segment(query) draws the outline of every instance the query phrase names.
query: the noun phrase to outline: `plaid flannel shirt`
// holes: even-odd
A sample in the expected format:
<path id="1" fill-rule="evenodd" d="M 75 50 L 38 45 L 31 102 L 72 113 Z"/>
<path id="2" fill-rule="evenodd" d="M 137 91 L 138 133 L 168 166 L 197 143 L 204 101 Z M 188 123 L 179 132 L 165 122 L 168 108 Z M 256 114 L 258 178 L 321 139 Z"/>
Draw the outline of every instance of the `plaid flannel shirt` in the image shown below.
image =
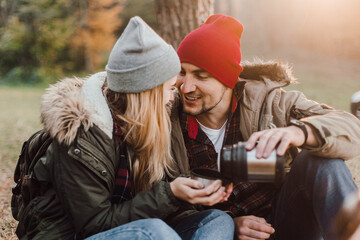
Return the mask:
<path id="1" fill-rule="evenodd" d="M 129 171 L 128 164 L 126 157 L 126 151 L 124 146 L 123 138 L 124 136 L 114 118 L 113 117 L 114 127 L 114 134 L 118 143 L 121 145 L 120 148 L 121 153 L 120 154 L 120 158 L 118 170 L 117 169 L 115 180 L 115 186 L 112 198 L 112 202 L 119 203 L 126 201 L 133 198 L 134 194 L 133 193 L 132 183 Z"/>
<path id="2" fill-rule="evenodd" d="M 239 182 L 234 185 L 234 189 L 227 202 L 218 204 L 214 207 L 228 212 L 234 217 L 242 216 L 251 214 L 264 217 L 268 216 L 270 212 L 272 200 L 274 197 L 275 189 L 272 184 L 261 183 Z M 181 110 L 180 119 L 181 126 L 189 160 L 189 164 L 191 169 L 202 167 L 206 168 L 217 169 L 217 154 L 211 141 L 201 129 L 198 124 L 195 117 L 188 115 Z M 223 145 L 231 145 L 243 140 L 240 130 L 240 111 L 238 106 L 240 98 L 234 91 L 231 110 L 228 118 Z"/>

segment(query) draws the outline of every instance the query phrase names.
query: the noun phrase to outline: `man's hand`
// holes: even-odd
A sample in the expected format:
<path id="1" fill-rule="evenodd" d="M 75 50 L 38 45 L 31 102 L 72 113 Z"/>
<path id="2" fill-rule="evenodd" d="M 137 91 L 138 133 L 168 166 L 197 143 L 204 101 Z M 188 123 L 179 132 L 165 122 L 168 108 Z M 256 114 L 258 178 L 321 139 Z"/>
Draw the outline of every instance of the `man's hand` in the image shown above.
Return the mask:
<path id="1" fill-rule="evenodd" d="M 203 184 L 198 181 L 189 178 L 179 177 L 172 182 L 170 184 L 171 189 L 175 197 L 188 202 L 192 204 L 198 204 L 210 206 L 214 205 L 220 202 L 226 201 L 232 191 L 232 187 L 227 189 L 221 186 L 221 180 L 216 181 L 207 187 L 205 189 Z"/>
<path id="2" fill-rule="evenodd" d="M 246 146 L 246 150 L 252 150 L 256 146 L 256 158 L 268 158 L 273 150 L 277 147 L 277 156 L 283 156 L 290 145 L 295 146 L 300 146 L 304 144 L 305 138 L 303 131 L 299 127 L 293 126 L 288 126 L 288 127 L 269 129 L 253 133 L 248 140 Z M 311 146 L 315 146 L 318 144 L 316 138 L 313 133 L 311 128 L 307 124 L 306 126 L 308 133 L 308 137 L 306 145 Z"/>
<path id="3" fill-rule="evenodd" d="M 268 239 L 275 231 L 269 223 L 267 223 L 265 219 L 250 215 L 252 216 L 248 216 L 238 217 L 233 219 L 235 224 L 235 239 L 244 240 L 257 240 Z"/>

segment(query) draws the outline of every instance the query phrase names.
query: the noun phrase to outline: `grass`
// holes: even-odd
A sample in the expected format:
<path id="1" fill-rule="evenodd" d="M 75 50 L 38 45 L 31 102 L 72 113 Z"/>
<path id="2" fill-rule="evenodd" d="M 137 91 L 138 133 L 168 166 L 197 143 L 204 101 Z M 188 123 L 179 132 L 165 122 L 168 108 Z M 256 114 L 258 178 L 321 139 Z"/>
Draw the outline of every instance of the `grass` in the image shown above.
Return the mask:
<path id="1" fill-rule="evenodd" d="M 0 210 L 0 239 L 17 239 L 14 233 L 17 223 L 12 217 L 10 207 L 11 187 L 13 187 L 12 175 L 21 146 L 21 145 L 33 132 L 41 127 L 39 118 L 40 110 L 40 99 L 44 90 L 39 88 L 17 88 L 0 86 L 0 142 Z"/>
<path id="2" fill-rule="evenodd" d="M 22 143 L 35 131 L 41 128 L 39 117 L 40 111 L 40 102 L 41 96 L 44 92 L 44 88 L 16 87 L 12 87 L 0 86 L 0 161 L 0 239 L 17 239 L 14 233 L 17 222 L 12 218 L 10 207 L 11 188 L 14 184 L 12 180 L 13 171 Z M 360 82 L 357 78 L 359 75 L 358 62 L 349 61 L 341 62 L 333 65 L 332 60 L 323 61 L 322 59 L 315 59 L 313 64 L 305 64 L 303 59 L 298 61 L 299 56 L 292 58 L 288 61 L 296 67 L 293 70 L 299 81 L 299 84 L 287 87 L 287 90 L 297 89 L 304 92 L 308 98 L 324 103 L 343 110 L 349 111 L 350 98 L 352 94 L 360 89 Z M 358 186 L 360 186 L 360 157 L 346 162 L 350 169 Z M 338 66 L 338 68 L 328 67 L 329 66 Z M 280 53 L 278 58 L 282 59 Z"/>

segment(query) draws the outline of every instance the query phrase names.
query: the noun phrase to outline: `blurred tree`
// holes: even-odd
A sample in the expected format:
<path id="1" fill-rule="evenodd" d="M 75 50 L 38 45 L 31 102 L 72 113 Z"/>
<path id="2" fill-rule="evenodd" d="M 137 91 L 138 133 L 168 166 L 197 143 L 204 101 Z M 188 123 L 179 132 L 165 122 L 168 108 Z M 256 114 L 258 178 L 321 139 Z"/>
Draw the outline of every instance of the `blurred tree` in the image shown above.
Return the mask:
<path id="1" fill-rule="evenodd" d="M 0 29 L 0 63 L 0 70 L 2 74 L 14 71 L 18 73 L 19 77 L 25 78 L 33 74 L 36 68 L 48 69 L 53 72 L 57 70 L 57 64 L 67 44 L 69 38 L 73 33 L 75 28 L 74 26 L 75 18 L 70 13 L 73 6 L 71 0 L 60 0 L 56 1 L 48 0 L 39 0 L 35 1 L 27 0 L 20 0 L 17 5 L 12 5 L 12 10 L 7 12 L 4 24 Z M 5 9 L 10 9 L 6 6 Z"/>
<path id="2" fill-rule="evenodd" d="M 193 30 L 206 20 L 214 11 L 214 0 L 155 0 L 157 18 L 159 27 L 159 31 L 161 36 L 176 49 L 182 40 L 189 32 Z"/>
<path id="3" fill-rule="evenodd" d="M 139 16 L 148 24 L 154 29 L 157 30 L 158 26 L 156 17 L 155 6 L 154 0 L 126 0 L 123 5 L 123 11 L 121 11 L 120 16 L 122 20 L 123 24 L 118 28 L 116 32 L 116 36 L 119 36 L 124 30 L 126 26 L 130 19 L 131 18 L 135 16 Z"/>
<path id="4" fill-rule="evenodd" d="M 12 15 L 15 10 L 18 3 L 18 0 L 0 0 L 0 27 L 3 27 L 7 25 L 9 19 Z"/>
<path id="5" fill-rule="evenodd" d="M 28 83 L 46 81 L 52 81 L 62 76 L 63 72 L 87 70 L 91 72 L 101 67 L 106 58 L 108 53 L 115 41 L 114 34 L 121 22 L 119 16 L 121 9 L 121 3 L 125 0 L 80 0 L 76 1 L 66 0 L 13 0 L 0 0 L 0 71 L 1 81 L 12 82 L 16 80 Z"/>
<path id="6" fill-rule="evenodd" d="M 121 20 L 119 19 L 119 15 L 122 9 L 123 0 L 83 0 L 78 11 L 81 17 L 81 27 L 77 31 L 72 41 L 72 46 L 79 49 L 83 54 L 85 62 L 85 67 L 88 72 L 93 72 L 103 63 L 106 56 L 116 40 L 114 33 L 121 24 Z"/>

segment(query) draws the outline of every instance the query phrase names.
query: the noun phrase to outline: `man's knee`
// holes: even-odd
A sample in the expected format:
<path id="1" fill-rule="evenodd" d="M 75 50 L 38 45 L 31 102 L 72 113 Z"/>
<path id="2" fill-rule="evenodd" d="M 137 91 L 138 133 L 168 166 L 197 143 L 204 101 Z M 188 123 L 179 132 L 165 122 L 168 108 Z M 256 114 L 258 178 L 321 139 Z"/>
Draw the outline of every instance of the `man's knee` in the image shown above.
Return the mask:
<path id="1" fill-rule="evenodd" d="M 316 156 L 312 154 L 307 151 L 302 151 L 294 160 L 290 173 L 287 177 L 287 181 L 293 186 L 304 186 L 307 188 L 316 186 L 321 188 L 321 186 L 341 186 L 345 185 L 352 189 L 354 188 L 355 184 L 352 179 L 352 176 L 348 168 L 343 160 L 338 158 L 324 158 Z"/>
<path id="2" fill-rule="evenodd" d="M 312 173 L 315 174 L 330 174 L 332 175 L 343 174 L 345 170 L 346 175 L 349 173 L 346 165 L 342 159 L 336 158 L 324 158 L 316 156 L 305 150 L 304 150 L 298 154 L 294 160 L 291 170 L 293 173 L 300 172 L 300 173 L 306 171 L 307 175 Z"/>

